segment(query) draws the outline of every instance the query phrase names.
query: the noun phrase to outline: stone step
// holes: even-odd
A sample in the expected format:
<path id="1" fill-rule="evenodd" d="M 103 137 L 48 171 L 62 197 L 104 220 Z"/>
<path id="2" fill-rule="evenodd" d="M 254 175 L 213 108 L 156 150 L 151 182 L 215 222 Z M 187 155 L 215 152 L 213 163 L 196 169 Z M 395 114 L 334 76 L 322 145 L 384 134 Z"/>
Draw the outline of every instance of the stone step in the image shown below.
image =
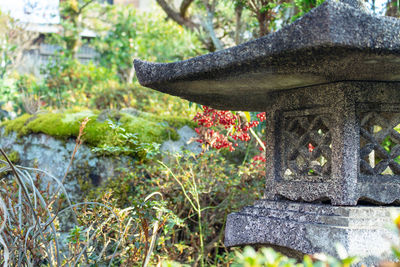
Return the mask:
<path id="1" fill-rule="evenodd" d="M 260 208 L 281 210 L 315 214 L 316 215 L 321 215 L 342 216 L 355 218 L 384 217 L 389 218 L 393 214 L 400 214 L 400 207 L 392 206 L 335 206 L 319 204 L 297 202 L 287 201 L 279 201 L 279 202 L 268 200 L 259 200 L 255 202 L 254 207 Z"/>
<path id="2" fill-rule="evenodd" d="M 350 255 L 362 257 L 362 263 L 368 266 L 374 265 L 383 260 L 393 260 L 391 246 L 398 241 L 398 235 L 390 230 L 391 217 L 387 215 L 394 211 L 400 214 L 400 208 L 392 207 L 365 206 L 359 207 L 337 207 L 326 205 L 303 203 L 295 203 L 287 201 L 270 201 L 264 200 L 256 202 L 254 206 L 245 207 L 242 211 L 229 214 L 227 220 L 225 235 L 225 245 L 229 247 L 233 246 L 252 245 L 272 246 L 287 255 L 297 257 L 300 253 L 311 254 L 323 252 L 336 257 L 335 244 L 341 243 Z"/>
<path id="3" fill-rule="evenodd" d="M 383 224 L 390 225 L 391 221 L 390 215 L 381 217 L 368 216 L 366 213 L 365 216 L 346 216 L 327 214 L 322 214 L 322 215 L 317 212 L 304 212 L 291 210 L 267 208 L 260 207 L 254 206 L 249 206 L 242 209 L 239 213 L 246 216 L 251 216 L 266 217 L 270 220 L 289 220 L 294 222 L 320 224 L 341 227 L 368 228 L 372 228 L 376 227 L 381 228 Z"/>

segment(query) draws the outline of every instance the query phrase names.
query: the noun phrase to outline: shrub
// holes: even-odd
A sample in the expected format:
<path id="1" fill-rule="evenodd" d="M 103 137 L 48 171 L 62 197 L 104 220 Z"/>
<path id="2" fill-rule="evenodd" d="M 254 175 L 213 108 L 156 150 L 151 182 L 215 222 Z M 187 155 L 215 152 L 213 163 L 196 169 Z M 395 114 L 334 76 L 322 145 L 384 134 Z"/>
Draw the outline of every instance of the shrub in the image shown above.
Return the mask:
<path id="1" fill-rule="evenodd" d="M 182 157 L 169 157 L 170 163 L 166 165 L 151 161 L 143 165 L 139 165 L 134 172 L 121 173 L 119 177 L 113 177 L 100 187 L 89 189 L 88 200 L 96 200 L 106 191 L 111 189 L 112 197 L 119 200 L 119 205 L 126 206 L 136 199 L 140 199 L 153 191 L 163 194 L 166 206 L 176 214 L 183 222 L 183 226 L 179 228 L 174 228 L 166 235 L 160 236 L 160 242 L 155 252 L 161 260 L 171 259 L 190 264 L 200 263 L 202 257 L 206 265 L 214 264 L 218 265 L 230 260 L 232 255 L 223 244 L 223 237 L 226 215 L 244 205 L 249 204 L 261 197 L 264 180 L 263 174 L 253 165 L 240 166 L 238 171 L 237 166 L 227 162 L 219 153 L 207 153 L 202 156 L 195 156 L 188 154 Z M 204 252 L 200 258 L 201 253 L 200 246 L 202 241 Z M 190 201 L 196 202 L 195 206 L 191 205 Z M 185 197 L 184 188 L 189 198 Z M 199 222 L 202 224 L 201 235 Z M 199 209 L 202 213 L 199 218 Z M 241 199 L 240 203 L 236 199 Z"/>

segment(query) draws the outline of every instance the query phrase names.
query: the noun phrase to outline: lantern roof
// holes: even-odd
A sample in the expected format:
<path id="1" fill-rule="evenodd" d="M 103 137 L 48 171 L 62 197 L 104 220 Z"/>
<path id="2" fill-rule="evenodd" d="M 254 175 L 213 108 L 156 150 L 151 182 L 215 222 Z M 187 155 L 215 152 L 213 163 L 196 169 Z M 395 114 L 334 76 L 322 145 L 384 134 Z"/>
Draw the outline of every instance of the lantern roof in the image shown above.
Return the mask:
<path id="1" fill-rule="evenodd" d="M 284 90 L 292 90 L 324 84 L 347 81 L 384 82 L 400 82 L 400 19 L 369 14 L 356 0 L 347 0 L 348 3 L 328 0 L 291 24 L 275 32 L 260 38 L 234 47 L 185 60 L 171 63 L 151 63 L 135 59 L 134 64 L 138 79 L 141 85 L 198 103 L 221 109 L 256 111 L 262 111 L 274 102 L 272 95 Z"/>

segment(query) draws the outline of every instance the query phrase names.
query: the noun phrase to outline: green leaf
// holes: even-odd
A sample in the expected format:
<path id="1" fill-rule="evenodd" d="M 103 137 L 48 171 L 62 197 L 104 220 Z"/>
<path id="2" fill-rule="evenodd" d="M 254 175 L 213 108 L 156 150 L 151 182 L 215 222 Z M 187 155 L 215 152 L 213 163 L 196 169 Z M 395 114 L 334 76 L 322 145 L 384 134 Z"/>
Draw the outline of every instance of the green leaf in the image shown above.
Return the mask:
<path id="1" fill-rule="evenodd" d="M 309 255 L 305 255 L 303 261 L 304 267 L 313 267 L 313 262 L 310 256 Z"/>

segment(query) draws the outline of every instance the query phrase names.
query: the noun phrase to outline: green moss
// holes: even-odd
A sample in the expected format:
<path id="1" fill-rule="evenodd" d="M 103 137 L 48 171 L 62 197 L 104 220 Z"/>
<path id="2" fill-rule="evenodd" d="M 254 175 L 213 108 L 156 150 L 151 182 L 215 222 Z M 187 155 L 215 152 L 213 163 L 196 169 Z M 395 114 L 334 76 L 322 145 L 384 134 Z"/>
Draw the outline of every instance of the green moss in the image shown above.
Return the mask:
<path id="1" fill-rule="evenodd" d="M 88 144 L 91 146 L 98 146 L 104 143 L 107 139 L 111 132 L 109 127 L 107 123 L 103 122 L 99 122 L 95 120 L 98 117 L 93 117 L 88 123 L 86 127 L 84 132 L 85 132 L 83 139 L 86 141 L 84 142 Z"/>
<path id="2" fill-rule="evenodd" d="M 73 121 L 66 123 L 62 120 L 65 118 L 65 115 L 60 113 L 49 113 L 47 114 L 42 114 L 38 115 L 36 119 L 31 120 L 25 127 L 31 132 L 36 133 L 44 133 L 51 136 L 61 139 L 66 139 L 70 137 L 74 137 L 78 135 L 79 131 L 79 121 Z"/>
<path id="3" fill-rule="evenodd" d="M 66 140 L 69 138 L 76 138 L 79 133 L 80 124 L 85 117 L 89 117 L 90 120 L 85 129 L 84 139 L 86 143 L 95 146 L 105 140 L 105 138 L 109 133 L 109 126 L 104 122 L 96 122 L 98 112 L 88 111 L 79 111 L 81 112 L 51 113 L 40 114 L 34 117 L 34 116 L 25 114 L 14 120 L 4 122 L 1 126 L 4 126 L 6 134 L 12 131 L 18 133 L 18 136 L 24 136 L 30 133 L 43 133 L 59 139 Z"/>
<path id="4" fill-rule="evenodd" d="M 193 120 L 188 118 L 175 116 L 158 116 L 153 114 L 147 113 L 142 113 L 141 116 L 150 120 L 162 123 L 164 122 L 169 124 L 168 125 L 171 127 L 178 129 L 186 125 L 194 129 L 197 125 Z"/>
<path id="5" fill-rule="evenodd" d="M 9 151 L 11 152 L 6 151 L 6 154 L 9 160 L 14 164 L 18 164 L 20 160 L 20 156 L 18 152 L 16 151 Z M 6 172 L 1 172 L 0 174 L 0 178 L 2 178 L 8 173 Z M 1 155 L 0 158 L 2 160 L 6 161 L 5 157 Z M 7 165 L 0 163 L 0 168 L 4 167 Z"/>
<path id="6" fill-rule="evenodd" d="M 13 120 L 5 121 L 4 122 L 0 124 L 1 127 L 5 127 L 5 133 L 6 135 L 10 133 L 10 132 L 14 132 L 21 133 L 21 135 L 26 135 L 27 133 L 25 128 L 25 124 L 26 124 L 28 120 L 32 118 L 32 115 L 26 114 L 23 115 Z"/>
<path id="7" fill-rule="evenodd" d="M 18 164 L 20 160 L 20 156 L 18 152 L 16 151 L 13 151 L 6 153 L 7 156 L 10 161 L 14 164 Z M 2 160 L 6 160 L 2 155 L 0 158 Z"/>
<path id="8" fill-rule="evenodd" d="M 43 133 L 65 141 L 69 138 L 76 138 L 79 134 L 80 124 L 84 118 L 89 117 L 89 121 L 86 126 L 83 138 L 85 143 L 93 147 L 99 147 L 113 140 L 113 131 L 105 120 L 105 122 L 96 121 L 99 115 L 99 111 L 83 110 L 74 110 L 61 113 L 47 113 L 35 115 L 24 115 L 12 121 L 7 121 L 0 125 L 5 127 L 6 134 L 13 131 L 18 133 L 18 136 L 24 136 L 30 133 Z M 139 113 L 138 117 L 126 113 L 119 113 L 119 120 L 120 126 L 126 130 L 126 132 L 136 134 L 139 142 L 144 143 L 161 143 L 168 139 L 176 140 L 180 137 L 175 130 L 185 125 L 194 126 L 194 124 L 190 119 L 171 116 L 162 116 L 162 117 L 147 113 Z"/>
<path id="9" fill-rule="evenodd" d="M 140 142 L 147 143 L 151 143 L 153 142 L 160 143 L 166 140 L 171 139 L 176 140 L 178 137 L 176 130 L 172 128 L 167 124 L 163 123 L 159 120 L 155 120 L 154 117 L 146 115 L 134 116 L 127 114 L 121 114 L 120 124 L 121 122 L 123 127 L 129 132 L 137 134 Z"/>
<path id="10" fill-rule="evenodd" d="M 168 140 L 170 139 L 175 141 L 179 139 L 179 136 L 176 130 L 186 125 L 192 128 L 195 128 L 197 124 L 191 120 L 192 119 L 182 117 L 174 116 L 159 116 L 149 113 L 141 113 L 139 117 L 140 118 L 147 120 L 145 121 L 150 121 L 162 127 L 165 131 L 163 134 L 163 141 Z"/>

